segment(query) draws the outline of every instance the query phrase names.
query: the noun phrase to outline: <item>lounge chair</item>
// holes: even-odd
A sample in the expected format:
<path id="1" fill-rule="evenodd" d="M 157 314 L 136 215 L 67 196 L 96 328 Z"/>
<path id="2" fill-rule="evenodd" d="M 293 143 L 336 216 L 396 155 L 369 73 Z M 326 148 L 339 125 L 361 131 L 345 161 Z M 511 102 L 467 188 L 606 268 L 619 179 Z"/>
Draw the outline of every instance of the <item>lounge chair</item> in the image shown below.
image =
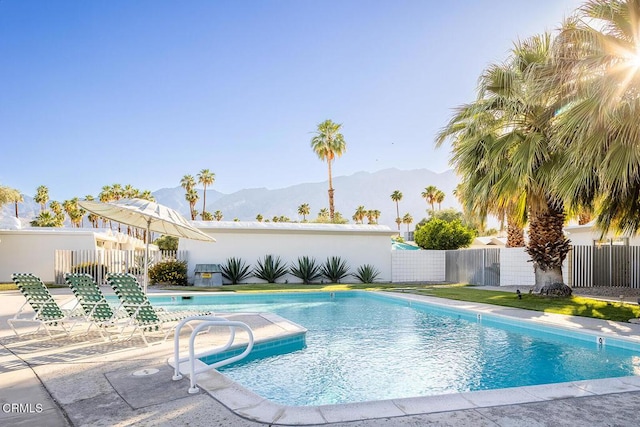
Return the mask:
<path id="1" fill-rule="evenodd" d="M 20 337 L 20 333 L 15 329 L 15 324 L 20 323 L 38 323 L 38 328 L 31 333 L 36 333 L 43 327 L 50 337 L 54 337 L 51 332 L 51 328 L 58 327 L 64 332 L 64 335 L 69 335 L 73 327 L 83 318 L 76 316 L 73 310 L 64 310 L 58 305 L 49 291 L 38 276 L 28 273 L 13 273 L 12 279 L 26 300 L 14 317 L 8 320 L 8 323 L 16 335 Z M 23 315 L 23 311 L 28 305 L 33 309 L 34 314 Z M 67 330 L 66 323 L 72 324 Z"/>
<path id="2" fill-rule="evenodd" d="M 187 317 L 200 315 L 204 316 L 213 314 L 209 312 L 179 311 L 172 311 L 172 312 L 157 310 L 153 307 L 136 278 L 132 274 L 117 273 L 107 275 L 107 281 L 121 301 L 121 308 L 125 310 L 130 318 L 130 322 L 129 326 L 133 327 L 130 337 L 138 330 L 141 334 L 143 339 L 148 346 L 150 344 L 147 338 L 147 334 L 156 332 L 164 334 L 163 342 L 168 337 L 176 325 L 168 327 L 169 323 L 176 323 Z"/>
<path id="3" fill-rule="evenodd" d="M 65 280 L 75 296 L 87 322 L 89 322 L 89 326 L 88 331 L 94 324 L 103 338 L 105 337 L 104 332 L 107 332 L 107 337 L 111 339 L 109 328 L 122 326 L 122 321 L 128 317 L 127 314 L 117 310 L 110 305 L 107 301 L 99 286 L 91 275 L 79 273 L 66 273 Z"/>

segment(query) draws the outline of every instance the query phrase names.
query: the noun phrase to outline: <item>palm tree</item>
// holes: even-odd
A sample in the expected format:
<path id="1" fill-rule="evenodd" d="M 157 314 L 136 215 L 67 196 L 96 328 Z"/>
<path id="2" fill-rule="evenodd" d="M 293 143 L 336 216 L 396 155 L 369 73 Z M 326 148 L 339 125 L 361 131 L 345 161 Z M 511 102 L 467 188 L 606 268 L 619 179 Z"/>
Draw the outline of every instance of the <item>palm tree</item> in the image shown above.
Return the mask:
<path id="1" fill-rule="evenodd" d="M 340 157 L 346 150 L 346 144 L 343 136 L 340 132 L 341 124 L 336 124 L 330 120 L 326 120 L 317 126 L 316 136 L 311 139 L 311 146 L 316 154 L 322 161 L 326 161 L 328 166 L 328 179 L 329 187 L 328 191 L 329 199 L 329 218 L 332 222 L 334 218 L 334 190 L 332 184 L 332 169 L 331 164 L 336 157 Z"/>
<path id="2" fill-rule="evenodd" d="M 367 210 L 366 209 L 363 205 L 359 205 L 361 206 L 358 206 L 353 217 L 354 221 L 358 224 L 362 224 L 366 215 Z"/>
<path id="3" fill-rule="evenodd" d="M 8 187 L 4 186 L 0 186 L 0 207 L 5 204 L 12 202 L 15 204 L 15 215 L 18 219 L 18 203 L 23 201 L 23 197 L 18 190 Z"/>
<path id="4" fill-rule="evenodd" d="M 112 187 L 108 185 L 106 185 L 102 187 L 101 191 L 98 196 L 99 201 L 103 203 L 108 203 L 115 199 L 113 199 Z M 104 228 L 108 222 L 111 229 L 111 221 L 107 219 L 103 218 L 102 217 L 103 226 Z"/>
<path id="5" fill-rule="evenodd" d="M 303 222 L 306 222 L 306 215 L 309 215 L 310 213 L 310 207 L 308 203 L 302 203 L 298 208 L 298 214 L 303 216 Z"/>
<path id="6" fill-rule="evenodd" d="M 329 211 L 325 208 L 321 208 L 318 214 L 318 220 L 322 222 L 326 222 L 330 217 Z"/>
<path id="7" fill-rule="evenodd" d="M 185 197 L 186 201 L 188 201 L 190 209 L 191 220 L 196 220 L 195 210 L 195 206 L 199 197 L 198 193 L 195 189 L 196 181 L 192 175 L 184 175 L 179 184 L 185 189 Z"/>
<path id="8" fill-rule="evenodd" d="M 49 191 L 47 187 L 43 185 L 41 185 L 37 187 L 36 192 L 34 199 L 35 202 L 40 204 L 41 210 L 41 212 L 45 210 L 47 202 L 48 202 L 49 198 Z"/>
<path id="9" fill-rule="evenodd" d="M 441 210 L 441 204 L 445 198 L 445 194 L 443 191 L 439 190 L 437 190 L 434 200 L 438 205 L 439 206 L 438 210 Z"/>
<path id="10" fill-rule="evenodd" d="M 263 222 L 263 218 L 264 219 L 262 214 L 257 214 L 256 217 L 256 221 L 261 222 Z"/>
<path id="11" fill-rule="evenodd" d="M 640 34 L 638 30 L 640 19 L 640 2 L 633 0 L 589 0 L 576 10 L 576 14 L 565 22 L 554 46 L 553 66 L 549 85 L 558 85 L 568 98 L 554 119 L 553 140 L 565 153 L 558 168 L 555 183 L 572 211 L 593 211 L 598 202 L 596 224 L 604 233 L 611 228 L 619 232 L 636 233 L 640 228 L 640 172 L 638 159 L 640 155 L 640 123 L 638 119 L 640 103 Z"/>
<path id="12" fill-rule="evenodd" d="M 206 190 L 208 185 L 212 185 L 215 180 L 215 174 L 208 169 L 203 169 L 197 174 L 198 182 L 202 184 L 204 189 L 203 192 L 203 202 L 202 219 L 205 220 L 206 204 Z"/>
<path id="13" fill-rule="evenodd" d="M 216 210 L 213 215 L 213 218 L 217 221 L 221 221 L 223 219 L 223 215 L 221 211 L 220 210 Z"/>
<path id="14" fill-rule="evenodd" d="M 47 210 L 41 212 L 35 219 L 30 222 L 31 227 L 62 227 L 64 218 L 62 215 L 56 215 L 51 211 Z"/>
<path id="15" fill-rule="evenodd" d="M 439 191 L 436 187 L 431 185 L 431 186 L 426 187 L 424 191 L 420 195 L 425 199 L 427 203 L 431 205 L 431 212 L 435 211 L 435 207 L 434 206 L 437 192 Z"/>
<path id="16" fill-rule="evenodd" d="M 408 234 L 410 230 L 409 229 L 410 224 L 413 222 L 413 217 L 408 213 L 406 213 L 402 218 L 402 222 L 405 224 L 407 224 L 407 232 Z"/>
<path id="17" fill-rule="evenodd" d="M 451 136 L 456 167 L 460 164 L 470 179 L 463 194 L 468 197 L 472 193 L 484 202 L 479 206 L 487 209 L 491 197 L 505 202 L 504 207 L 516 200 L 525 201 L 529 216 L 529 243 L 526 249 L 534 264 L 537 290 L 544 285 L 562 283 L 562 264 L 569 250 L 569 243 L 563 234 L 564 210 L 562 200 L 549 183 L 561 152 L 555 151 L 551 144 L 552 119 L 562 104 L 557 87 L 547 91 L 540 90 L 542 75 L 539 71 L 544 69 L 549 59 L 551 35 L 543 34 L 515 44 L 510 56 L 504 64 L 490 66 L 481 76 L 478 97 L 475 102 L 461 109 L 438 137 L 438 144 Z M 492 177 L 490 168 L 481 168 L 477 174 L 470 173 L 468 165 L 478 160 L 477 150 L 488 150 L 488 154 L 483 155 L 482 159 L 490 163 L 497 159 L 503 162 L 498 180 Z"/>
<path id="18" fill-rule="evenodd" d="M 185 194 L 185 196 L 186 202 L 187 200 L 189 204 L 191 220 L 195 220 L 197 216 L 195 206 L 199 198 L 198 192 L 194 189 L 189 189 Z"/>
<path id="19" fill-rule="evenodd" d="M 100 217 L 97 215 L 93 213 L 89 213 L 88 218 L 88 219 L 92 225 L 93 228 L 98 228 L 98 221 Z M 84 199 L 90 201 L 95 199 L 92 195 L 86 195 Z"/>
<path id="20" fill-rule="evenodd" d="M 391 195 L 391 200 L 395 202 L 396 204 L 397 215 L 396 218 L 396 222 L 398 226 L 398 231 L 400 231 L 400 225 L 402 221 L 399 214 L 399 203 L 402 199 L 403 195 L 399 190 L 395 190 Z"/>

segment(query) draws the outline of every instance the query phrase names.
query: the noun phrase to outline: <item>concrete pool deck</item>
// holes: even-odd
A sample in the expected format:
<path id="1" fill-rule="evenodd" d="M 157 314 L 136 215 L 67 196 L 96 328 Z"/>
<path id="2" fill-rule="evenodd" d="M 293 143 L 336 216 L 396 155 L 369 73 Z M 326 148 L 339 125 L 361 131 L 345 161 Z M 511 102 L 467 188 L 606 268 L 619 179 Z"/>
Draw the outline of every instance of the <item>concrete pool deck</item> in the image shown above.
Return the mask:
<path id="1" fill-rule="evenodd" d="M 627 426 L 637 425 L 640 411 L 640 376 L 439 396 L 312 408 L 287 408 L 264 401 L 250 401 L 251 395 L 234 385 L 214 380 L 212 393 L 187 394 L 188 378 L 173 382 L 167 359 L 172 356 L 173 342 L 148 347 L 139 339 L 113 343 L 104 343 L 97 334 L 47 340 L 14 337 L 6 322 L 17 310 L 24 300 L 18 292 L 1 292 L 0 297 L 0 425 L 81 426 L 141 425 L 242 426 L 307 424 L 341 426 L 419 425 L 536 426 L 556 425 Z M 640 325 L 599 321 L 594 319 L 549 315 L 507 308 L 452 301 L 451 304 L 506 316 L 533 319 L 542 322 L 640 340 Z M 57 299 L 63 303 L 74 298 L 67 289 L 52 289 Z M 404 298 L 430 299 L 401 293 Z M 198 383 L 206 386 L 210 380 L 199 378 Z M 257 319 L 242 318 L 253 323 Z"/>

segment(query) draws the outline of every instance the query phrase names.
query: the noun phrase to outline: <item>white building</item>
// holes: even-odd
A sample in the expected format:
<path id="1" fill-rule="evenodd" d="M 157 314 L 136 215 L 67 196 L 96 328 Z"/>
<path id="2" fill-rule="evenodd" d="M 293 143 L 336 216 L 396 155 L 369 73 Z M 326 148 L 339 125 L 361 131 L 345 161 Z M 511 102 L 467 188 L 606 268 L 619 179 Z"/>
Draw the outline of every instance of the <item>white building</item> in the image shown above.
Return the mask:
<path id="1" fill-rule="evenodd" d="M 288 267 L 297 262 L 298 257 L 307 256 L 315 258 L 318 263 L 324 263 L 328 257 L 338 256 L 344 259 L 353 273 L 361 265 L 370 264 L 380 271 L 377 281 L 388 282 L 392 280 L 391 267 L 391 237 L 397 235 L 397 231 L 392 230 L 387 226 L 377 225 L 298 223 L 233 222 L 219 221 L 195 221 L 192 225 L 215 238 L 217 242 L 206 242 L 184 239 L 179 240 L 179 250 L 189 250 L 188 273 L 191 282 L 196 264 L 225 264 L 227 259 L 231 257 L 242 258 L 248 265 L 255 266 L 258 260 L 269 254 L 280 257 Z M 301 280 L 291 275 L 286 275 L 278 281 L 301 282 Z M 349 277 L 346 281 L 353 282 L 353 278 Z M 258 280 L 252 277 L 251 281 Z"/>

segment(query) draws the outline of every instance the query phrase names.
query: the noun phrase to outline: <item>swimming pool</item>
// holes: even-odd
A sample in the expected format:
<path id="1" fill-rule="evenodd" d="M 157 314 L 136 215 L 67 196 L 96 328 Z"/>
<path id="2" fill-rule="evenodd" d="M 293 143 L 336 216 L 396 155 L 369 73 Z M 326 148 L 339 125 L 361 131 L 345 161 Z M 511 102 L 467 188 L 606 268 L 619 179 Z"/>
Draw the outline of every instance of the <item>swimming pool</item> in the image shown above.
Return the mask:
<path id="1" fill-rule="evenodd" d="M 435 305 L 407 301 L 367 292 L 342 292 L 334 294 L 324 293 L 196 296 L 188 299 L 165 297 L 152 297 L 153 304 L 168 309 L 188 308 L 193 309 L 208 308 L 217 312 L 272 312 L 308 328 L 305 348 L 291 353 L 255 360 L 222 369 L 225 375 L 269 400 L 287 405 L 300 406 L 355 402 L 417 396 L 429 396 L 470 391 L 636 375 L 640 368 L 640 345 L 627 341 L 550 328 L 524 321 L 508 321 L 499 316 L 481 315 L 472 312 Z"/>

